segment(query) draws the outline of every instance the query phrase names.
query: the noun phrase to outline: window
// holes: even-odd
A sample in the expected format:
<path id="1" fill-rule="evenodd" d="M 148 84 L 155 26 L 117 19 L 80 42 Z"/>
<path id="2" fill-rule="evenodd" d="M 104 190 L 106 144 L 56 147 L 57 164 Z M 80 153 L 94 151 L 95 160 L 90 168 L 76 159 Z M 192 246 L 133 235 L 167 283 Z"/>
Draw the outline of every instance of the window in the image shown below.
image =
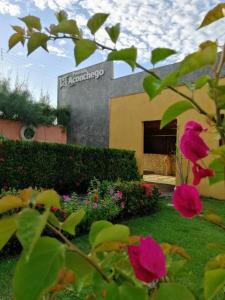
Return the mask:
<path id="1" fill-rule="evenodd" d="M 148 121 L 144 122 L 144 153 L 161 154 L 174 154 L 176 151 L 176 143 L 177 125 L 177 121 L 175 120 L 162 129 L 160 129 L 160 121 Z"/>
<path id="2" fill-rule="evenodd" d="M 224 122 L 224 119 L 225 115 L 223 114 L 221 114 L 221 121 Z M 221 138 L 219 141 L 219 146 L 222 146 L 223 145 L 222 140 Z"/>

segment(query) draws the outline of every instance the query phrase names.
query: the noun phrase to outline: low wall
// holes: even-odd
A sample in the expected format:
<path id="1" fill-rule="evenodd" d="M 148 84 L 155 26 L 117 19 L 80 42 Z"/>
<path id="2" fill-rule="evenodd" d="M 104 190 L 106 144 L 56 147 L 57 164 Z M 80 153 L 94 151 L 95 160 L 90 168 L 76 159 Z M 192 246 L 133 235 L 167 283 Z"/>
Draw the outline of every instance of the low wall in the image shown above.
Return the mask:
<path id="1" fill-rule="evenodd" d="M 66 130 L 61 126 L 55 126 L 51 125 L 53 126 L 38 126 L 33 141 L 46 142 L 57 143 L 66 144 L 67 142 L 67 137 Z M 0 119 L 0 135 L 4 135 L 7 139 L 12 140 L 22 140 L 21 135 L 21 130 L 24 125 L 23 122 L 10 120 Z"/>

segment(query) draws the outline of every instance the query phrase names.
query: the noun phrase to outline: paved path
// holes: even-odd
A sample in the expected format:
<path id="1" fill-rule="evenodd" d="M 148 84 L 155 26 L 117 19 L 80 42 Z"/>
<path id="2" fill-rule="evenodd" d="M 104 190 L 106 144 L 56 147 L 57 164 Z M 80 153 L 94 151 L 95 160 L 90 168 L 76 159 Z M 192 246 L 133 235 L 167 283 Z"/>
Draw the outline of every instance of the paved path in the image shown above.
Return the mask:
<path id="1" fill-rule="evenodd" d="M 172 176 L 157 175 L 153 174 L 148 174 L 150 175 L 143 175 L 143 179 L 145 182 L 161 184 L 166 184 L 175 186 L 176 178 Z"/>

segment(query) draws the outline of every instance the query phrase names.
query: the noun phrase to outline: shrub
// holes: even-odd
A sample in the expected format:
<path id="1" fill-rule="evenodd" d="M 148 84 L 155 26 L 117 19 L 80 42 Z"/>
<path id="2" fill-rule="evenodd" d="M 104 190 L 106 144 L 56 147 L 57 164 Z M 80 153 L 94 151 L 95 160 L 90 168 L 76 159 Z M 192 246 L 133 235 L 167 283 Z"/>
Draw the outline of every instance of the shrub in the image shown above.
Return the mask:
<path id="1" fill-rule="evenodd" d="M 58 218 L 62 218 L 63 214 L 67 216 L 82 206 L 86 212 L 84 219 L 77 228 L 78 232 L 81 233 L 87 232 L 93 222 L 102 219 L 112 221 L 124 220 L 130 217 L 137 216 L 148 215 L 155 212 L 159 207 L 159 199 L 160 193 L 157 187 L 150 184 L 145 184 L 138 181 L 125 182 L 123 181 L 112 182 L 106 181 L 101 182 L 95 178 L 90 183 L 87 194 L 79 197 L 76 193 L 72 193 L 71 197 L 63 195 L 61 203 L 62 211 L 56 209 L 55 213 Z"/>
<path id="2" fill-rule="evenodd" d="M 100 192 L 103 197 L 106 193 L 110 193 L 115 199 L 119 197 L 119 193 L 122 193 L 121 203 L 123 203 L 124 209 L 120 212 L 120 217 L 125 219 L 129 217 L 147 215 L 152 213 L 158 209 L 160 193 L 157 187 L 153 185 L 141 183 L 140 181 L 121 181 L 113 182 L 103 181 L 100 187 Z"/>
<path id="3" fill-rule="evenodd" d="M 56 207 L 51 207 L 51 212 L 57 217 L 60 222 L 64 222 L 69 215 L 83 207 L 85 211 L 85 216 L 80 224 L 76 227 L 76 234 L 80 235 L 88 232 L 93 222 L 100 220 L 106 220 L 114 222 L 133 216 L 138 216 L 151 214 L 158 208 L 159 192 L 157 188 L 151 185 L 142 183 L 138 181 L 125 182 L 120 181 L 114 182 L 105 181 L 101 182 L 95 178 L 90 182 L 87 194 L 83 195 L 79 195 L 74 192 L 70 195 L 62 195 L 60 198 L 60 209 Z M 15 236 L 13 236 L 8 244 L 3 248 L 2 255 L 6 256 L 18 254 L 21 250 L 20 244 Z M 0 192 L 0 198 L 11 195 L 20 196 L 22 193 L 14 188 L 6 191 L 3 188 Z M 16 209 L 12 209 L 0 215 L 0 219 L 7 216 L 17 214 L 21 209 L 17 207 Z M 35 207 L 42 214 L 45 210 L 44 205 L 38 203 Z M 50 236 L 55 236 L 50 229 L 46 228 L 43 233 Z M 72 236 L 66 233 L 65 233 L 69 240 Z M 41 190 L 33 190 L 37 193 L 41 192 Z"/>
<path id="4" fill-rule="evenodd" d="M 52 144 L 46 143 L 11 141 L 4 141 L 0 143 L 0 188 L 5 187 L 12 187 L 18 189 L 25 188 L 29 186 L 40 188 L 53 188 L 62 194 L 77 191 L 85 191 L 90 181 L 94 176 L 100 180 L 107 180 L 114 181 L 120 178 L 122 180 L 137 180 L 139 176 L 133 151 L 100 148 L 82 147 L 71 145 Z"/>

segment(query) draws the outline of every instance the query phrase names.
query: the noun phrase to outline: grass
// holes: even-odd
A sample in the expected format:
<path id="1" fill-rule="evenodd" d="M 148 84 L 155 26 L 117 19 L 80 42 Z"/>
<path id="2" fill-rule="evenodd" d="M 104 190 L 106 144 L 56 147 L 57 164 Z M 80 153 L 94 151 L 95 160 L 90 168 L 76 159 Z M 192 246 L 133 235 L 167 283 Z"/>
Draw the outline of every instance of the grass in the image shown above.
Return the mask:
<path id="1" fill-rule="evenodd" d="M 225 244 L 225 232 L 217 228 L 213 225 L 195 218 L 190 220 L 188 219 L 181 218 L 175 210 L 170 206 L 168 206 L 168 201 L 163 200 L 162 203 L 162 209 L 153 215 L 139 218 L 135 218 L 125 222 L 131 229 L 132 234 L 139 235 L 150 235 L 159 242 L 166 242 L 184 247 L 192 258 L 186 270 L 185 276 L 182 274 L 178 280 L 184 283 L 196 294 L 201 287 L 201 280 L 203 273 L 204 267 L 209 258 L 216 255 L 216 252 L 208 249 L 207 245 L 214 242 Z M 4 259 L 0 259 L 0 300 L 8 300 L 12 299 L 11 282 L 14 269 L 15 268 L 16 258 L 6 258 Z M 225 218 L 225 202 L 210 199 L 208 200 L 204 200 L 204 209 L 207 210 L 213 209 L 217 213 Z M 74 293 L 68 292 L 60 295 L 58 295 L 55 299 L 59 300 L 80 299 L 84 299 L 81 297 L 76 297 Z M 74 240 L 82 249 L 87 249 L 87 236 L 83 236 Z"/>

